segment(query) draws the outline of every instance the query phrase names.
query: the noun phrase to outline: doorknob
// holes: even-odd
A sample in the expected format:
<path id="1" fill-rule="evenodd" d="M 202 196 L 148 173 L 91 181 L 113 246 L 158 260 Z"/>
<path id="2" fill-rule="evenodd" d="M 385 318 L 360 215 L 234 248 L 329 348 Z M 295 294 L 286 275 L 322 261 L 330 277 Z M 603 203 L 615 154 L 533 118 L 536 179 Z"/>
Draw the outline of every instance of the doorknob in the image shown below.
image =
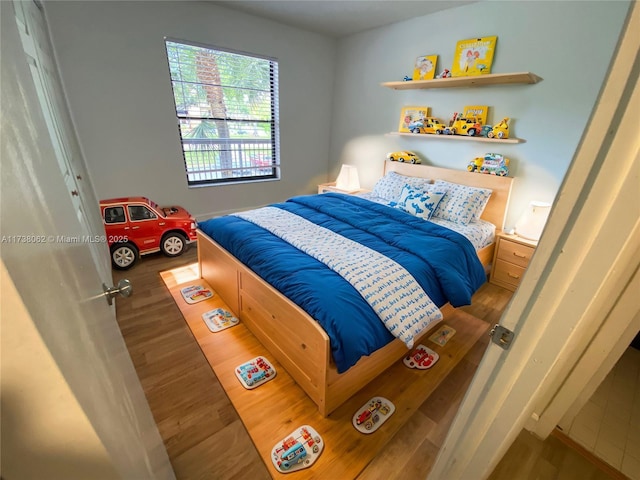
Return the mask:
<path id="1" fill-rule="evenodd" d="M 117 287 L 107 287 L 107 285 L 103 283 L 103 291 L 109 305 L 112 305 L 114 297 L 119 294 L 123 297 L 129 297 L 133 292 L 133 288 L 131 282 L 127 279 L 121 279 L 118 283 Z"/>

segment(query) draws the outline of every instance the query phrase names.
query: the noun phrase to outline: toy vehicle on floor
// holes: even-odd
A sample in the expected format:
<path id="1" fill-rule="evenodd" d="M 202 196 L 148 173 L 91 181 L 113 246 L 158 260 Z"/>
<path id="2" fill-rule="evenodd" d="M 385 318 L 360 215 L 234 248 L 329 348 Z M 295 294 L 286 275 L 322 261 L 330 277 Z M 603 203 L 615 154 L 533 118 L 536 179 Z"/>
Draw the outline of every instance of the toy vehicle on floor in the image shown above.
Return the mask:
<path id="1" fill-rule="evenodd" d="M 454 113 L 452 120 L 448 129 L 445 133 L 455 135 L 463 135 L 474 136 L 480 133 L 482 129 L 482 124 L 474 117 L 459 117 L 457 113 Z"/>
<path id="2" fill-rule="evenodd" d="M 500 154 L 489 153 L 482 157 L 477 157 L 470 162 L 467 167 L 467 170 L 471 172 L 476 172 L 501 176 L 507 176 L 508 174 L 509 159 Z"/>
<path id="3" fill-rule="evenodd" d="M 387 154 L 387 160 L 410 163 L 415 164 L 421 164 L 421 159 L 417 155 L 412 152 L 406 151 L 398 151 L 396 152 L 391 152 Z"/>
<path id="4" fill-rule="evenodd" d="M 508 126 L 509 117 L 505 117 L 499 123 L 495 125 L 492 129 L 487 135 L 490 138 L 509 139 L 509 124 Z"/>
<path id="5" fill-rule="evenodd" d="M 196 240 L 196 220 L 190 213 L 180 206 L 161 207 L 146 197 L 139 196 L 100 200 L 100 208 L 106 234 L 106 238 L 110 251 L 112 264 L 115 269 L 124 270 L 131 268 L 140 256 L 159 251 L 170 257 L 178 256 L 185 252 L 186 246 Z"/>
<path id="6" fill-rule="evenodd" d="M 436 118 L 432 117 L 426 117 L 426 118 L 409 123 L 408 129 L 413 133 L 432 134 L 443 134 L 447 128 L 446 125 Z"/>

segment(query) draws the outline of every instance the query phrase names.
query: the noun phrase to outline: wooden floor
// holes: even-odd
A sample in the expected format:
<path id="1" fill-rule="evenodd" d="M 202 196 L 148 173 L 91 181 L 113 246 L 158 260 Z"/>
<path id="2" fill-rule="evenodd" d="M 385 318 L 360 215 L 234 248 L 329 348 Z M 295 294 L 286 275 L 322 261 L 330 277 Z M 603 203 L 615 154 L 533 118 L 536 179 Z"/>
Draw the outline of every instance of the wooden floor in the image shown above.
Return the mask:
<path id="1" fill-rule="evenodd" d="M 427 344 L 440 355 L 435 367 L 426 371 L 407 368 L 399 359 L 383 373 L 348 399 L 327 417 L 322 416 L 312 401 L 242 322 L 233 328 L 217 334 L 211 333 L 201 318 L 203 314 L 215 308 L 229 309 L 218 295 L 194 304 L 185 303 L 180 289 L 197 285 L 209 287 L 200 277 L 196 263 L 162 272 L 161 275 L 205 356 L 240 417 L 272 477 L 283 480 L 292 472 L 280 473 L 272 463 L 272 449 L 277 441 L 290 435 L 295 428 L 301 425 L 309 425 L 319 432 L 326 447 L 316 465 L 295 474 L 296 479 L 356 479 L 387 446 L 389 442 L 420 410 L 426 400 L 450 374 L 482 336 L 487 336 L 489 324 L 467 313 L 454 309 L 447 313 L 443 323 L 435 325 L 419 343 Z M 395 412 L 378 431 L 370 435 L 364 435 L 352 427 L 353 414 L 372 398 L 378 396 L 389 399 L 397 406 Z M 266 355 L 278 374 L 271 381 L 257 389 L 249 390 L 242 387 L 235 373 L 235 367 L 259 355 Z M 428 337 L 444 326 L 451 327 L 457 333 L 443 346 L 429 342 Z"/>
<path id="2" fill-rule="evenodd" d="M 183 256 L 171 259 L 158 254 L 145 257 L 128 272 L 114 271 L 114 282 L 126 277 L 133 282 L 134 293 L 130 298 L 117 298 L 117 319 L 178 480 L 205 479 L 253 479 L 270 478 L 269 473 L 242 423 L 160 277 L 159 272 L 197 261 L 196 247 L 192 247 Z M 388 479 L 425 478 L 434 461 L 460 403 L 488 343 L 488 336 L 483 336 L 387 444 L 386 449 L 365 468 L 357 479 Z M 491 480 L 500 480 L 520 478 L 599 479 L 599 469 L 579 455 L 570 461 L 584 467 L 561 470 L 562 474 L 541 476 L 542 472 L 517 470 L 515 462 L 497 468 Z M 486 283 L 474 297 L 473 306 L 464 307 L 465 311 L 492 324 L 497 323 L 511 296 L 511 292 Z M 545 442 L 525 437 L 529 441 L 525 450 L 517 450 L 513 455 L 552 457 L 556 459 L 572 449 L 561 443 L 550 450 L 544 447 Z M 529 469 L 546 468 L 546 463 L 519 462 Z M 580 476 L 572 476 L 571 471 L 580 472 Z M 534 449 L 531 443 L 543 445 Z M 522 440 L 518 438 L 513 450 Z"/>

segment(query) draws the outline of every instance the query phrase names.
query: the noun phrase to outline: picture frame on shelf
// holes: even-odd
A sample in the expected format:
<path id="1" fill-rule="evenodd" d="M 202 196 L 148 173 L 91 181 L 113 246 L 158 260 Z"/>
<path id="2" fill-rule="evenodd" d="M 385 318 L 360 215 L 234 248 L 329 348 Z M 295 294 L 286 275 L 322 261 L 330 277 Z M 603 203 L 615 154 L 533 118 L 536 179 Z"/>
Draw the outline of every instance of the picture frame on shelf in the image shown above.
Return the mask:
<path id="1" fill-rule="evenodd" d="M 488 106 L 484 105 L 471 105 L 464 107 L 462 117 L 467 118 L 474 117 L 483 125 L 487 125 L 488 115 Z"/>
<path id="2" fill-rule="evenodd" d="M 417 121 L 422 120 L 429 116 L 429 111 L 430 107 L 426 106 L 406 106 L 401 109 L 401 113 L 399 123 L 398 131 L 402 133 L 410 133 L 410 124 Z"/>
<path id="3" fill-rule="evenodd" d="M 416 58 L 414 65 L 412 80 L 416 81 L 419 80 L 429 80 L 434 79 L 436 71 L 438 55 L 426 55 L 424 56 L 420 56 Z"/>
<path id="4" fill-rule="evenodd" d="M 455 48 L 453 64 L 451 70 L 452 77 L 476 76 L 490 74 L 497 42 L 497 36 L 488 36 L 458 41 Z"/>

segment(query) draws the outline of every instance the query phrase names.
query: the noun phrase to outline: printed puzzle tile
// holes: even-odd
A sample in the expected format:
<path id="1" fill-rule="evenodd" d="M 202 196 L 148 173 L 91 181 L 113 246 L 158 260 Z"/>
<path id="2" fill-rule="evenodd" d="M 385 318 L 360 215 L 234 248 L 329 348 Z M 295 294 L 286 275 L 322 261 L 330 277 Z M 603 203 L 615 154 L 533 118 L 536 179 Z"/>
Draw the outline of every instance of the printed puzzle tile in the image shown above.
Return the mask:
<path id="1" fill-rule="evenodd" d="M 221 308 L 217 308 L 201 314 L 203 319 L 210 331 L 215 333 L 234 326 L 239 323 L 239 319 L 234 316 L 231 312 Z"/>
<path id="2" fill-rule="evenodd" d="M 261 356 L 259 356 L 235 368 L 235 374 L 243 386 L 248 389 L 253 389 L 273 379 L 276 375 L 276 370 L 267 359 Z"/>
<path id="3" fill-rule="evenodd" d="M 314 464 L 322 452 L 324 447 L 324 442 L 322 438 L 315 429 L 308 425 L 301 426 L 274 446 L 271 453 L 271 457 L 273 464 L 278 471 L 282 473 L 290 473 L 307 468 Z"/>
<path id="4" fill-rule="evenodd" d="M 439 359 L 438 353 L 423 345 L 418 345 L 411 353 L 404 357 L 403 362 L 408 368 L 425 369 L 430 369 Z"/>
<path id="5" fill-rule="evenodd" d="M 194 304 L 207 299 L 213 297 L 213 292 L 201 285 L 194 285 L 192 286 L 185 287 L 180 290 L 183 299 L 189 304 Z"/>
<path id="6" fill-rule="evenodd" d="M 395 405 L 390 401 L 383 397 L 373 397 L 354 414 L 352 421 L 355 428 L 360 432 L 365 434 L 369 434 L 374 432 L 381 427 L 384 422 L 395 412 Z"/>

